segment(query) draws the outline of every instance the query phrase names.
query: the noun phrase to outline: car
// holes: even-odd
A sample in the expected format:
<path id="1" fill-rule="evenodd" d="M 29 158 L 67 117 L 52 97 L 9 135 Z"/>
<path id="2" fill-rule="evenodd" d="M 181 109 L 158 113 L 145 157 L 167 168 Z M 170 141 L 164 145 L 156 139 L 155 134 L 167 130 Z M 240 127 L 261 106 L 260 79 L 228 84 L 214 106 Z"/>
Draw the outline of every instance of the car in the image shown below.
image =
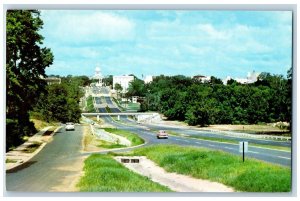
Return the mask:
<path id="1" fill-rule="evenodd" d="M 74 123 L 70 122 L 67 122 L 66 125 L 65 129 L 66 131 L 75 130 L 75 127 Z"/>
<path id="2" fill-rule="evenodd" d="M 163 138 L 168 139 L 168 133 L 167 132 L 163 130 L 159 130 L 157 134 L 157 139 L 159 139 Z"/>

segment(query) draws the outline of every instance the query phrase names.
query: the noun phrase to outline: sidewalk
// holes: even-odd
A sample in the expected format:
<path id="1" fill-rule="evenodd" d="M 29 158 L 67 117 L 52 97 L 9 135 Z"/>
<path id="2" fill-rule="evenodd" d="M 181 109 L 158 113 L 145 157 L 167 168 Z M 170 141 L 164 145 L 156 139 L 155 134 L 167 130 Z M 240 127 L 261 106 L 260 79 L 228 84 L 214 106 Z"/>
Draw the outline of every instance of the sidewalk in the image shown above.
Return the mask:
<path id="1" fill-rule="evenodd" d="M 54 126 L 49 126 L 44 128 L 40 131 L 34 135 L 30 137 L 27 141 L 13 150 L 6 153 L 6 164 L 6 170 L 9 170 L 14 168 L 28 161 L 29 160 L 39 152 L 47 143 L 51 141 L 52 136 L 61 128 L 61 126 L 57 127 L 50 135 L 44 135 L 47 131 L 53 127 Z"/>

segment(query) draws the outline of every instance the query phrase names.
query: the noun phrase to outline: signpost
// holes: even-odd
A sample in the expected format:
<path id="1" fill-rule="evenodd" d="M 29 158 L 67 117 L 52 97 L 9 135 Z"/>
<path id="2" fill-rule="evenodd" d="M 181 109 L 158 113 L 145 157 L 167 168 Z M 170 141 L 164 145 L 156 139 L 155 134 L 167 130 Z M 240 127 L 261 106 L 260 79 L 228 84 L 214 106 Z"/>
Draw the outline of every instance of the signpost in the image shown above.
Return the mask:
<path id="1" fill-rule="evenodd" d="M 243 161 L 244 163 L 245 153 L 249 152 L 248 151 L 248 142 L 242 141 L 240 142 L 239 143 L 239 152 L 242 153 L 243 153 Z"/>

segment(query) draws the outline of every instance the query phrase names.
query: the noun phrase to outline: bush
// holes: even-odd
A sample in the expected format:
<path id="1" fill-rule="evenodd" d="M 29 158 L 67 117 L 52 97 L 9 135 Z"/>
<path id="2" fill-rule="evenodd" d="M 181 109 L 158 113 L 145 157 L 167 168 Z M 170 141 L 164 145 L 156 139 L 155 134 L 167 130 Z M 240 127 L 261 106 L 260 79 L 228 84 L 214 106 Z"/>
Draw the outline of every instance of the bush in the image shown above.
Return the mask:
<path id="1" fill-rule="evenodd" d="M 10 148 L 20 145 L 22 143 L 23 143 L 21 128 L 21 127 L 19 124 L 18 120 L 12 119 L 6 119 L 6 151 L 9 151 Z"/>

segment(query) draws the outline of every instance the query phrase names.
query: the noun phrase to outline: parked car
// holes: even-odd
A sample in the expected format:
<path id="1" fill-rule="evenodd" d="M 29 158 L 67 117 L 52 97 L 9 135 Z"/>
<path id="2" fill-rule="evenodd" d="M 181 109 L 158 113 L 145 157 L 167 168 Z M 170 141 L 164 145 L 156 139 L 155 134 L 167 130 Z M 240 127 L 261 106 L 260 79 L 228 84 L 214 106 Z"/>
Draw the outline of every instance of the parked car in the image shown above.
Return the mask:
<path id="1" fill-rule="evenodd" d="M 161 139 L 162 138 L 168 139 L 168 133 L 165 133 L 167 132 L 163 130 L 159 130 L 157 134 L 157 139 Z"/>
<path id="2" fill-rule="evenodd" d="M 65 130 L 67 131 L 71 130 L 75 130 L 75 126 L 74 123 L 70 122 L 67 122 L 66 125 Z"/>

